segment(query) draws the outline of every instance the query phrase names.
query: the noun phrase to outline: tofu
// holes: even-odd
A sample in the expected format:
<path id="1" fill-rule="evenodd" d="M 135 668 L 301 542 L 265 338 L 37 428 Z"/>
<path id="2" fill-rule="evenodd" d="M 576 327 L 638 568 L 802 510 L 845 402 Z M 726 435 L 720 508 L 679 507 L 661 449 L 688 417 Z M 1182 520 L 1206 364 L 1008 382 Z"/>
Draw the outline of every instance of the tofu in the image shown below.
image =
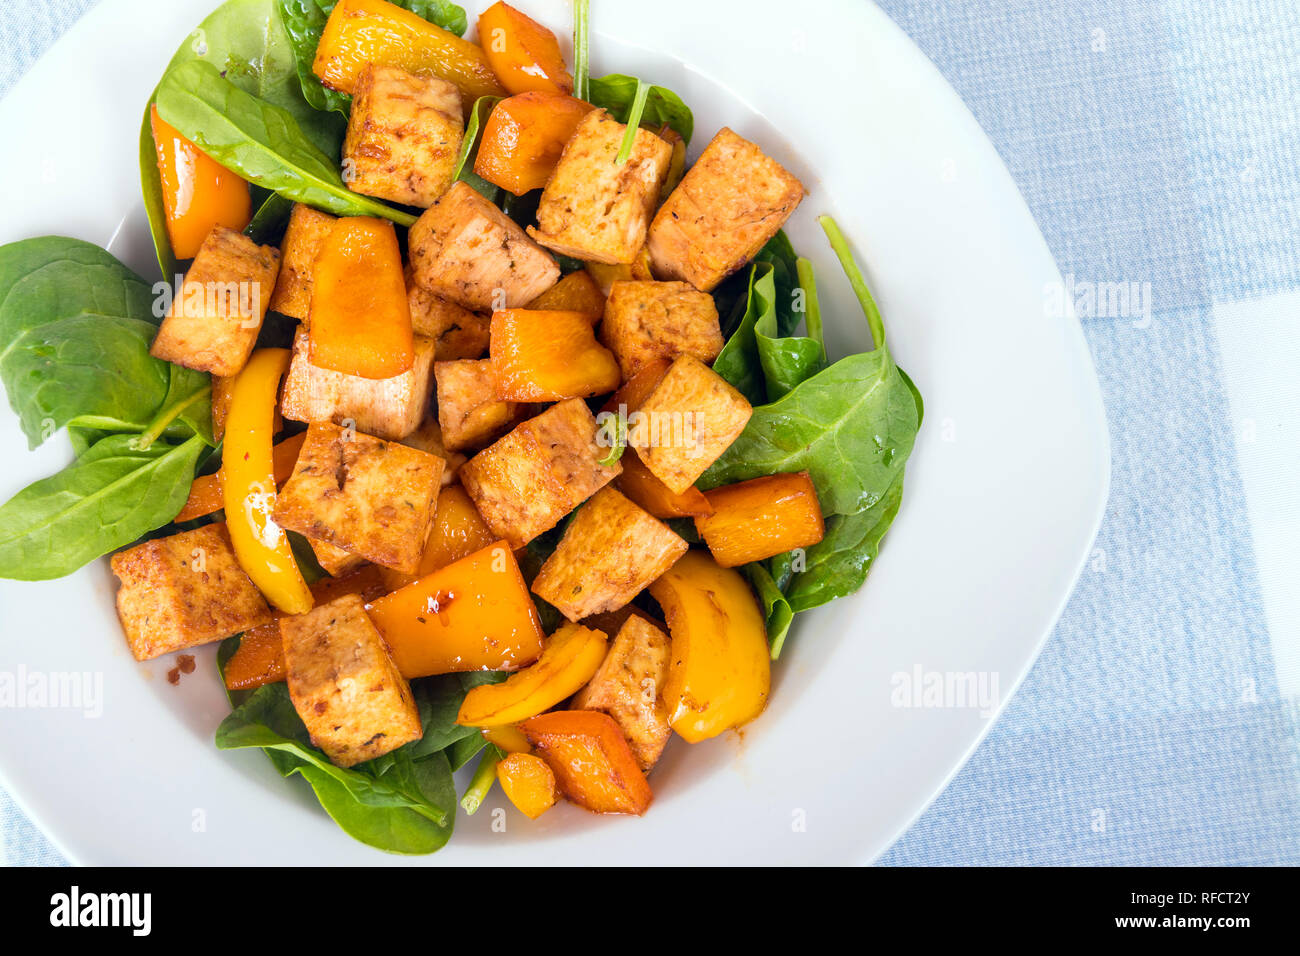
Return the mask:
<path id="1" fill-rule="evenodd" d="M 604 466 L 598 462 L 608 451 L 597 444 L 597 422 L 584 401 L 571 398 L 516 426 L 511 432 L 469 460 L 460 470 L 460 479 L 493 534 L 517 549 L 549 529 L 622 472 L 621 465 Z"/>
<path id="2" fill-rule="evenodd" d="M 445 445 L 450 451 L 486 445 L 507 430 L 517 417 L 518 405 L 498 398 L 490 359 L 435 362 L 434 369 L 436 381 L 438 417 Z"/>
<path id="3" fill-rule="evenodd" d="M 542 566 L 532 584 L 532 590 L 572 621 L 622 608 L 673 565 L 688 548 L 688 543 L 660 521 L 612 487 L 603 488 L 581 507 L 567 527 L 559 545 Z"/>
<path id="4" fill-rule="evenodd" d="M 353 423 L 358 430 L 385 439 L 400 440 L 414 432 L 426 418 L 431 406 L 434 381 L 432 370 L 436 349 L 433 339 L 417 335 L 414 339 L 414 365 L 404 373 L 387 379 L 370 379 L 311 365 L 309 331 L 300 327 L 295 334 L 292 359 L 281 394 L 281 412 L 288 419 L 303 422 Z"/>
<path id="5" fill-rule="evenodd" d="M 428 207 L 446 191 L 453 179 L 464 130 L 461 97 L 456 85 L 432 75 L 415 75 L 396 66 L 368 63 L 358 75 L 342 151 L 344 182 L 355 192 L 413 206 Z"/>
<path id="6" fill-rule="evenodd" d="M 448 450 L 443 439 L 442 430 L 436 418 L 430 414 L 416 431 L 400 440 L 402 444 L 428 453 L 443 459 L 444 463 L 441 484 L 444 488 L 456 481 L 459 468 L 469 459 L 462 453 Z"/>
<path id="7" fill-rule="evenodd" d="M 431 526 L 444 463 L 441 457 L 322 421 L 311 423 L 292 475 L 277 495 L 273 518 L 281 527 L 318 540 L 382 566 L 407 573 L 415 573 Z"/>
<path id="8" fill-rule="evenodd" d="M 237 561 L 225 523 L 221 522 L 140 544 L 111 556 L 110 566 L 120 583 L 115 602 L 129 648 L 136 661 L 146 661 L 169 653 L 216 641 L 272 621 L 272 610 Z"/>
<path id="9" fill-rule="evenodd" d="M 241 233 L 218 225 L 204 240 L 152 344 L 150 354 L 159 359 L 218 376 L 233 376 L 242 369 L 256 342 L 278 274 L 281 253 L 272 246 L 260 246 Z"/>
<path id="10" fill-rule="evenodd" d="M 629 379 L 641 366 L 658 359 L 673 359 L 681 355 L 690 355 L 705 363 L 712 363 L 724 345 L 717 309 L 712 296 L 698 291 L 685 282 L 617 281 L 612 284 L 601 327 L 601 339 L 616 355 L 625 380 Z"/>
<path id="11" fill-rule="evenodd" d="M 609 264 L 631 264 L 645 242 L 648 225 L 669 167 L 673 147 L 648 129 L 637 129 L 628 161 L 622 164 L 614 163 L 627 129 L 604 110 L 593 110 L 577 125 L 543 191 L 537 210 L 537 227 L 529 227 L 528 232 L 538 242 L 556 252 L 581 259 Z"/>
<path id="12" fill-rule="evenodd" d="M 422 737 L 421 719 L 408 682 L 401 676 L 380 633 L 369 619 L 361 595 L 349 594 L 318 606 L 303 615 L 283 617 L 279 623 L 285 658 L 287 687 L 293 704 L 312 740 L 336 766 L 349 767 L 380 756 Z"/>
<path id="13" fill-rule="evenodd" d="M 365 558 L 339 548 L 319 539 L 307 538 L 318 563 L 324 571 L 332 577 L 338 578 L 358 569 L 367 563 Z"/>
<path id="14" fill-rule="evenodd" d="M 658 760 L 671 734 L 667 709 L 662 697 L 662 690 L 668 679 L 671 648 L 670 638 L 664 631 L 643 617 L 631 615 L 617 633 L 602 663 L 590 682 L 571 700 L 570 709 L 602 711 L 612 717 L 623 732 L 642 771 L 649 771 Z"/>
<path id="15" fill-rule="evenodd" d="M 312 289 L 313 264 L 337 217 L 319 211 L 297 202 L 293 207 L 281 248 L 282 262 L 269 305 L 270 309 L 304 322 L 308 321 Z"/>
<path id="16" fill-rule="evenodd" d="M 408 303 L 414 333 L 435 340 L 435 359 L 440 360 L 475 359 L 482 357 L 487 352 L 490 336 L 490 318 L 473 312 L 420 286 L 414 279 L 408 265 L 407 276 Z"/>
<path id="17" fill-rule="evenodd" d="M 424 288 L 474 311 L 484 312 L 524 306 L 555 284 L 560 276 L 560 268 L 548 252 L 530 239 L 516 223 L 464 182 L 458 181 L 418 219 L 409 232 L 409 253 L 415 280 Z"/>
<path id="18" fill-rule="evenodd" d="M 681 356 L 676 360 L 639 408 L 628 417 L 627 445 L 635 451 L 650 471 L 674 493 L 681 494 L 693 485 L 703 473 L 739 436 L 752 414 L 752 407 L 743 395 L 694 356 Z"/>
<path id="19" fill-rule="evenodd" d="M 656 277 L 686 281 L 702 292 L 710 292 L 726 277 L 751 260 L 784 224 L 806 194 L 800 181 L 756 146 L 728 129 L 723 127 L 659 209 L 649 228 L 647 244 Z"/>

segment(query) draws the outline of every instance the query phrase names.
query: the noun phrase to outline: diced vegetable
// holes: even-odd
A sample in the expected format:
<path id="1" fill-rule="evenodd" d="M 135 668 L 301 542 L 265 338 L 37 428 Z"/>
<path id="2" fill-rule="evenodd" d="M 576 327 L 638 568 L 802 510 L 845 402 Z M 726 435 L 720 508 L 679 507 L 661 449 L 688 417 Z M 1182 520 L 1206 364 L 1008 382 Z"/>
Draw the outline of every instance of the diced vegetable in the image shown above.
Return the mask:
<path id="1" fill-rule="evenodd" d="M 597 342 L 590 321 L 580 312 L 517 310 L 496 311 L 492 316 L 490 352 L 498 393 L 503 399 L 526 402 L 550 402 L 598 395 L 616 390 L 621 380 L 618 364 L 612 352 Z"/>
<path id="2" fill-rule="evenodd" d="M 472 501 L 460 485 L 449 485 L 441 489 L 437 501 L 433 527 L 426 542 L 417 572 L 413 575 L 382 569 L 390 590 L 395 590 L 484 548 L 496 540 L 482 519 Z"/>
<path id="3" fill-rule="evenodd" d="M 536 91 L 567 94 L 573 90 L 573 80 L 567 70 L 557 39 L 553 33 L 515 8 L 503 2 L 496 2 L 483 12 L 478 19 L 478 37 L 486 59 L 502 85 L 512 94 Z"/>
<path id="4" fill-rule="evenodd" d="M 510 725 L 496 727 L 487 727 L 480 730 L 483 737 L 491 743 L 509 754 L 526 754 L 531 752 L 531 745 L 523 734 L 516 726 Z"/>
<path id="5" fill-rule="evenodd" d="M 655 278 L 651 270 L 648 250 L 642 247 L 631 264 L 609 264 L 597 262 L 586 262 L 584 268 L 592 277 L 603 294 L 608 296 L 615 281 L 638 280 L 649 281 Z"/>
<path id="6" fill-rule="evenodd" d="M 694 487 L 690 487 L 680 494 L 675 493 L 654 476 L 636 454 L 629 454 L 622 457 L 623 471 L 615 481 L 616 487 L 631 500 L 657 518 L 662 519 L 705 516 L 712 513 L 713 507 L 704 494 Z"/>
<path id="7" fill-rule="evenodd" d="M 593 107 L 589 104 L 561 93 L 543 92 L 526 92 L 502 100 L 493 109 L 485 125 L 475 161 L 474 172 L 484 179 L 518 196 L 545 186 L 568 141 L 583 118 Z"/>
<path id="8" fill-rule="evenodd" d="M 707 553 L 692 549 L 648 589 L 664 610 L 672 641 L 670 671 L 663 693 L 672 729 L 692 744 L 746 723 L 761 714 L 767 702 L 770 685 L 770 663 L 763 616 L 743 576 L 735 570 L 720 567 Z"/>
<path id="9" fill-rule="evenodd" d="M 467 726 L 488 727 L 515 724 L 541 713 L 575 693 L 594 675 L 606 653 L 606 634 L 575 624 L 565 624 L 548 639 L 541 656 L 535 663 L 513 675 L 503 683 L 479 686 L 468 692 L 460 708 L 456 723 Z"/>
<path id="10" fill-rule="evenodd" d="M 538 716 L 523 723 L 521 729 L 554 773 L 560 790 L 568 799 L 592 812 L 643 814 L 652 802 L 652 792 L 616 722 L 606 714 L 595 711 L 556 711 Z"/>
<path id="11" fill-rule="evenodd" d="M 456 84 L 468 105 L 482 95 L 504 96 L 506 92 L 497 80 L 481 48 L 433 24 L 414 13 L 383 0 L 340 0 L 331 13 L 321 37 L 312 69 L 326 86 L 350 94 L 354 92 L 358 76 L 368 63 L 400 67 L 412 73 L 437 76 Z"/>
<path id="12" fill-rule="evenodd" d="M 392 222 L 370 217 L 347 217 L 334 222 L 313 264 L 309 327 L 311 364 L 321 368 L 370 379 L 388 379 L 405 373 L 414 366 L 413 333 L 399 246 Z"/>
<path id="13" fill-rule="evenodd" d="M 251 218 L 251 200 L 247 182 L 211 159 L 161 118 L 155 105 L 150 107 L 150 117 L 162 189 L 168 236 L 175 259 L 193 258 L 214 226 L 223 226 L 237 231 L 244 230 Z"/>
<path id="14" fill-rule="evenodd" d="M 578 270 L 562 278 L 557 284 L 528 304 L 526 308 L 531 310 L 552 311 L 569 311 L 580 312 L 587 316 L 594 324 L 602 319 L 604 312 L 606 297 L 586 270 Z"/>
<path id="15" fill-rule="evenodd" d="M 426 576 L 372 604 L 369 613 L 389 644 L 401 672 L 409 678 L 475 670 L 515 670 L 536 660 L 542 653 L 543 633 L 537 611 L 512 552 L 505 542 L 497 542 Z"/>
<path id="16" fill-rule="evenodd" d="M 765 476 L 717 488 L 704 494 L 715 513 L 695 518 L 696 527 L 720 567 L 732 567 L 761 560 L 799 548 L 809 547 L 821 541 L 824 535 L 823 517 L 814 486 L 807 472 Z"/>
<path id="17" fill-rule="evenodd" d="M 233 385 L 222 454 L 223 502 L 230 535 L 240 565 L 273 606 L 292 614 L 303 614 L 313 606 L 313 598 L 292 554 L 286 532 L 270 518 L 276 502 L 271 432 L 280 380 L 287 370 L 291 353 L 284 349 L 264 349 L 254 352 Z"/>
<path id="18" fill-rule="evenodd" d="M 496 774 L 506 796 L 519 811 L 531 819 L 535 819 L 556 803 L 558 794 L 555 776 L 544 759 L 525 753 L 512 753 L 496 765 Z"/>
<path id="19" fill-rule="evenodd" d="M 185 505 L 173 521 L 180 523 L 210 514 L 223 507 L 222 470 L 214 473 L 197 477 L 192 484 L 189 497 Z M 273 473 L 277 487 L 283 484 L 291 475 L 306 433 L 300 433 L 276 444 L 272 449 Z"/>

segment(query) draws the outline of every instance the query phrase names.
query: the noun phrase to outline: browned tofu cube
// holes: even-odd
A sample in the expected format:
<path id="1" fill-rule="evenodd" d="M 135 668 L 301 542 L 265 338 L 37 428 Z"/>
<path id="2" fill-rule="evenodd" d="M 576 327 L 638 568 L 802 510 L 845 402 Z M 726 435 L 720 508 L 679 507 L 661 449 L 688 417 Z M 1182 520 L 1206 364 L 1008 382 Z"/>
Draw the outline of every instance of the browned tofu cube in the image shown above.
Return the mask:
<path id="1" fill-rule="evenodd" d="M 434 365 L 437 388 L 438 420 L 442 428 L 444 445 L 452 450 L 483 446 L 492 441 L 509 428 L 516 418 L 518 405 L 498 398 L 490 359 L 476 360 L 440 361 Z"/>
<path id="2" fill-rule="evenodd" d="M 154 539 L 113 555 L 110 565 L 121 584 L 116 597 L 117 610 L 132 654 L 138 662 L 217 640 L 272 621 L 272 613 L 265 599 L 237 562 L 225 523 L 215 523 L 167 537 Z"/>
<path id="3" fill-rule="evenodd" d="M 609 451 L 597 443 L 598 424 L 584 401 L 571 398 L 516 426 L 511 432 L 469 460 L 460 470 L 460 480 L 494 535 L 505 540 L 516 550 L 555 525 L 577 506 L 620 474 L 622 465 L 603 466 L 600 461 Z"/>
<path id="4" fill-rule="evenodd" d="M 673 359 L 680 355 L 689 355 L 711 364 L 722 349 L 724 342 L 713 297 L 681 282 L 619 281 L 612 284 L 601 328 L 602 339 L 617 357 L 625 380 L 630 378 L 642 365 L 657 359 Z"/>
<path id="5" fill-rule="evenodd" d="M 233 376 L 242 369 L 255 344 L 276 281 L 280 260 L 279 251 L 272 246 L 260 246 L 239 232 L 218 226 L 204 240 L 153 342 L 150 352 L 154 357 L 218 376 Z"/>
<path id="6" fill-rule="evenodd" d="M 292 358 L 281 396 L 282 414 L 291 420 L 305 422 L 330 421 L 339 424 L 353 423 L 358 430 L 386 439 L 400 440 L 414 432 L 424 420 L 430 408 L 434 381 L 432 372 L 436 347 L 432 339 L 417 335 L 414 339 L 414 365 L 405 372 L 387 379 L 371 379 L 319 367 L 310 363 L 309 331 L 300 327 L 295 335 Z"/>
<path id="7" fill-rule="evenodd" d="M 444 466 L 441 483 L 443 488 L 456 481 L 459 469 L 468 459 L 462 452 L 447 450 L 443 437 L 441 427 L 434 415 L 429 415 L 416 431 L 402 439 L 400 443 L 436 456 L 444 460 Z"/>
<path id="8" fill-rule="evenodd" d="M 341 577 L 359 568 L 367 563 L 365 558 L 349 552 L 318 539 L 306 538 L 311 546 L 317 562 L 326 573 L 333 577 Z"/>
<path id="9" fill-rule="evenodd" d="M 313 263 L 336 218 L 298 202 L 293 208 L 281 247 L 282 261 L 269 309 L 308 322 L 312 288 Z"/>
<path id="10" fill-rule="evenodd" d="M 423 287 L 476 312 L 521 307 L 554 285 L 560 277 L 559 267 L 547 251 L 532 241 L 514 221 L 464 182 L 458 181 L 419 218 L 409 231 L 409 252 L 415 280 Z"/>
<path id="11" fill-rule="evenodd" d="M 292 475 L 278 494 L 273 516 L 278 525 L 379 564 L 406 573 L 415 573 L 431 524 L 444 465 L 441 458 L 416 449 L 322 421 L 310 424 Z"/>
<path id="12" fill-rule="evenodd" d="M 537 211 L 538 227 L 527 230 L 534 239 L 556 252 L 586 260 L 611 264 L 631 264 L 646 240 L 647 228 L 668 169 L 673 147 L 652 132 L 643 128 L 636 131 L 630 156 L 624 164 L 614 163 L 627 128 L 603 110 L 593 110 L 586 115 L 570 138 L 542 194 Z"/>
<path id="13" fill-rule="evenodd" d="M 582 506 L 568 525 L 559 546 L 544 563 L 532 585 L 532 590 L 572 621 L 621 608 L 665 572 L 688 550 L 688 543 L 660 521 L 612 487 L 604 487 Z"/>
<path id="14" fill-rule="evenodd" d="M 435 359 L 440 360 L 475 359 L 482 357 L 487 351 L 490 338 L 490 318 L 471 311 L 422 287 L 415 282 L 408 265 L 407 275 L 408 304 L 414 333 L 435 340 Z"/>
<path id="15" fill-rule="evenodd" d="M 421 721 L 408 681 L 400 674 L 383 639 L 367 615 L 361 595 L 349 594 L 318 606 L 303 615 L 282 617 L 280 621 L 286 668 L 286 679 L 290 697 L 315 746 L 319 747 L 334 764 L 345 768 L 375 758 L 422 737 Z"/>
<path id="16" fill-rule="evenodd" d="M 671 734 L 667 709 L 662 698 L 662 690 L 668 678 L 671 643 L 667 633 L 641 616 L 631 615 L 617 633 L 601 665 L 592 679 L 570 702 L 570 709 L 603 711 L 613 718 L 623 732 L 642 771 L 649 771 L 659 758 Z"/>
<path id="17" fill-rule="evenodd" d="M 358 76 L 342 152 L 344 182 L 355 192 L 409 205 L 427 207 L 443 194 L 452 182 L 463 135 L 461 96 L 456 85 L 438 77 L 412 74 L 398 67 L 368 63 Z"/>
<path id="18" fill-rule="evenodd" d="M 634 450 L 652 473 L 676 494 L 684 493 L 703 473 L 740 435 L 752 414 L 752 407 L 745 397 L 710 368 L 692 355 L 678 357 L 641 406 L 628 417 L 627 445 Z"/>
<path id="19" fill-rule="evenodd" d="M 725 277 L 742 267 L 776 234 L 801 201 L 806 191 L 800 181 L 749 141 L 723 127 L 659 209 L 650 226 L 647 242 L 655 274 L 660 278 L 685 280 L 704 292 L 712 291 Z"/>

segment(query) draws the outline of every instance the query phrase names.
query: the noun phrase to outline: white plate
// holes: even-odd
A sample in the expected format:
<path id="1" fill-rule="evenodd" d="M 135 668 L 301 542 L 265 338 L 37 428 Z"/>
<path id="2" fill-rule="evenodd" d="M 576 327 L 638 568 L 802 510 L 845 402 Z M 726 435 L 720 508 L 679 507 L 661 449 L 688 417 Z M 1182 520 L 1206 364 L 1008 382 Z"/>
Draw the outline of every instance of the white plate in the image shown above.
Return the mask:
<path id="1" fill-rule="evenodd" d="M 895 707 L 896 675 L 930 672 L 996 675 L 1003 703 L 1023 677 L 1063 606 L 1091 545 L 1105 503 L 1109 471 L 1108 440 L 1098 386 L 1078 323 L 1044 314 L 1044 291 L 1060 274 L 1008 173 L 966 109 L 928 61 L 878 9 L 859 0 L 805 0 L 793 22 L 786 3 L 667 0 L 651 5 L 594 1 L 594 72 L 638 72 L 679 92 L 696 113 L 699 149 L 723 123 L 757 140 L 800 175 L 811 191 L 788 229 L 797 249 L 816 261 L 833 356 L 866 345 L 865 326 L 813 217 L 833 212 L 853 241 L 883 310 L 895 353 L 926 396 L 926 421 L 910 464 L 905 504 L 864 591 L 800 619 L 776 671 L 772 705 L 744 734 L 692 747 L 676 742 L 652 777 L 657 801 L 644 819 L 598 818 L 566 806 L 531 824 L 510 810 L 502 834 L 487 811 L 466 822 L 432 863 L 865 863 L 889 845 L 949 780 L 989 728 L 993 717 L 977 708 Z M 19 803 L 72 859 L 86 863 L 400 863 L 350 840 L 318 809 L 303 783 L 281 781 L 260 753 L 220 754 L 210 741 L 227 708 L 208 652 L 178 687 L 163 679 L 169 660 L 139 666 L 128 655 L 112 611 L 113 582 L 104 561 L 65 579 L 41 584 L 0 583 L 0 671 L 103 674 L 103 715 L 92 719 L 73 709 L 0 709 L 0 773 Z M 3 241 L 56 232 L 106 244 L 144 274 L 154 276 L 137 179 L 137 132 L 143 104 L 175 46 L 213 7 L 212 0 L 105 0 L 59 42 L 0 105 Z M 0 415 L 4 497 L 69 458 L 62 438 L 31 455 L 7 407 Z M 565 0 L 525 0 L 520 6 L 564 33 L 570 26 Z"/>

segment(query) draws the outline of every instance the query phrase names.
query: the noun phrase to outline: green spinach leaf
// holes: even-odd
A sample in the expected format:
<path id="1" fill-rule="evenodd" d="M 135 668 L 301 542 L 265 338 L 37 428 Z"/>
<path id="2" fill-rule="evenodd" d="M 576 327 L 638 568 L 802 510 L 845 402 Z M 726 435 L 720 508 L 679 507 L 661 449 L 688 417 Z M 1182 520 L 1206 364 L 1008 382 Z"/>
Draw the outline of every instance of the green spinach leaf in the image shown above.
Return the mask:
<path id="1" fill-rule="evenodd" d="M 22 580 L 45 580 L 64 576 L 98 557 L 133 542 L 142 535 L 171 521 L 187 499 L 196 464 L 205 444 L 197 434 L 178 446 L 157 442 L 140 451 L 132 435 L 118 434 L 100 439 L 62 472 L 28 486 L 0 507 L 0 577 Z"/>
<path id="2" fill-rule="evenodd" d="M 779 656 L 794 616 L 794 610 L 769 571 L 762 562 L 753 562 L 742 567 L 741 569 L 759 598 L 764 610 L 765 624 L 771 657 L 774 661 Z"/>
<path id="3" fill-rule="evenodd" d="M 640 125 L 651 129 L 666 125 L 678 133 L 688 145 L 694 130 L 693 114 L 677 94 L 663 87 L 653 85 L 642 91 L 644 102 L 640 117 Z M 612 74 L 590 80 L 586 100 L 594 105 L 605 109 L 620 122 L 627 124 L 638 98 L 638 90 L 642 83 L 637 77 L 621 74 Z"/>
<path id="4" fill-rule="evenodd" d="M 502 191 L 499 187 L 483 179 L 474 172 L 474 163 L 481 140 L 483 128 L 492 110 L 503 98 L 496 96 L 488 95 L 477 98 L 471 110 L 466 125 L 454 173 L 454 178 L 465 182 L 490 201 L 495 202 Z"/>
<path id="5" fill-rule="evenodd" d="M 206 62 L 190 61 L 169 70 L 158 87 L 157 106 L 163 118 L 215 160 L 251 182 L 289 198 L 335 214 L 380 216 L 409 227 L 417 217 L 346 188 L 335 162 L 312 143 L 289 111 L 242 91 Z"/>

